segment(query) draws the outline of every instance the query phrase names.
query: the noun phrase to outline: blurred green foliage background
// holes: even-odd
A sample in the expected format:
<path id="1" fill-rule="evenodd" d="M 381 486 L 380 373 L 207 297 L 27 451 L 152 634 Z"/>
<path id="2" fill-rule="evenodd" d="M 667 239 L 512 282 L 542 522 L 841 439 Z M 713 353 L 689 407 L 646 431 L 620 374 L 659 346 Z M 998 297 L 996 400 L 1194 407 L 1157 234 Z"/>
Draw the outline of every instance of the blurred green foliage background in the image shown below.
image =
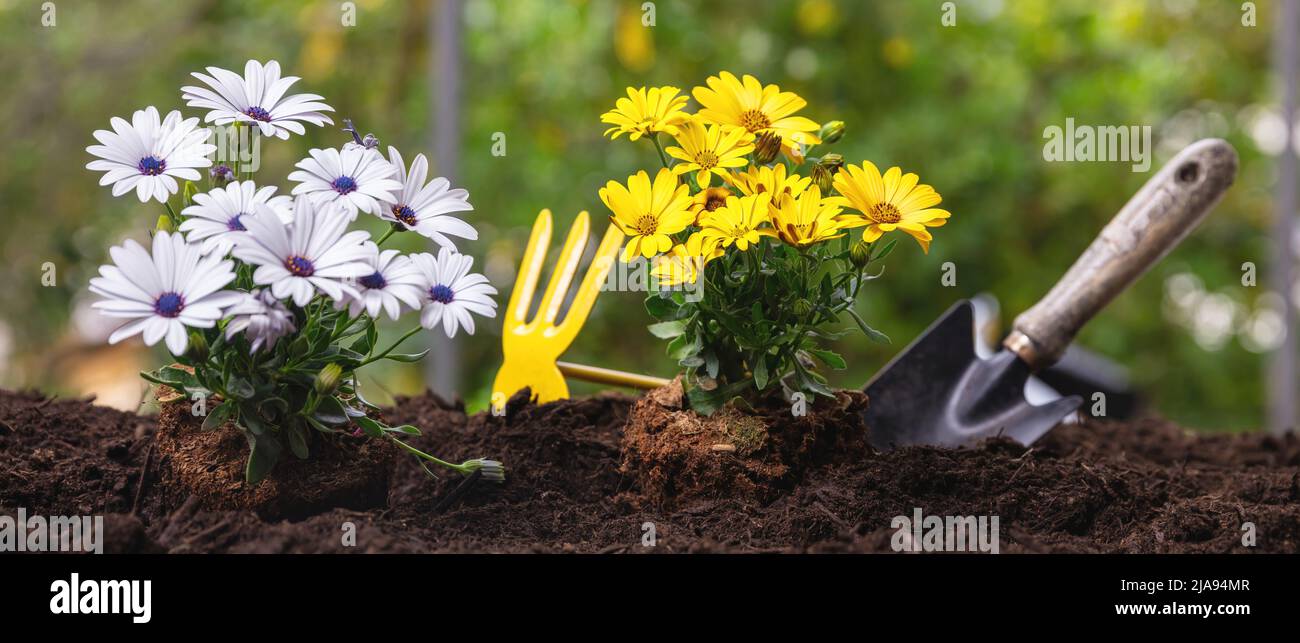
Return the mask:
<path id="1" fill-rule="evenodd" d="M 1185 144 L 1202 136 L 1224 136 L 1237 147 L 1243 160 L 1237 184 L 1199 231 L 1088 326 L 1079 341 L 1125 364 L 1160 412 L 1192 427 L 1227 430 L 1257 429 L 1264 420 L 1264 356 L 1277 334 L 1265 292 L 1272 210 L 1277 93 L 1271 72 L 1272 2 L 1258 2 L 1257 27 L 1244 27 L 1238 2 L 1179 0 L 957 0 L 955 26 L 941 25 L 942 2 L 836 0 L 657 2 L 648 28 L 642 0 L 466 0 L 463 12 L 463 108 L 458 184 L 469 189 L 481 238 L 466 247 L 507 299 L 533 216 L 549 206 L 561 232 L 580 209 L 606 216 L 595 191 L 605 182 L 657 164 L 650 144 L 603 140 L 599 117 L 629 85 L 674 85 L 687 90 L 721 70 L 750 74 L 805 96 L 809 118 L 846 120 L 849 132 L 836 148 L 849 161 L 901 166 L 937 188 L 953 215 L 927 255 L 905 238 L 860 305 L 865 318 L 895 339 L 891 347 L 852 337 L 840 346 L 852 366 L 831 381 L 855 388 L 956 299 L 987 291 L 999 296 L 1006 321 L 1040 297 L 1149 175 L 1130 172 L 1129 163 L 1046 163 L 1042 159 L 1043 129 L 1072 117 L 1080 124 L 1153 126 L 1154 170 Z M 144 236 L 159 212 L 128 197 L 114 199 L 85 166 L 92 131 L 149 104 L 202 117 L 179 100 L 189 73 L 213 65 L 241 71 L 247 58 L 275 59 L 336 110 L 407 154 L 433 154 L 433 27 L 438 2 L 358 0 L 355 26 L 342 26 L 346 2 L 57 0 L 55 26 L 44 26 L 41 1 L 0 0 L 0 204 L 0 385 L 131 399 L 141 388 L 132 373 L 163 358 L 138 346 L 103 347 L 103 321 L 88 313 L 85 285 L 114 243 Z M 667 376 L 674 368 L 644 327 L 647 321 L 637 293 L 605 293 L 567 359 Z M 473 339 L 460 337 L 461 395 L 481 409 L 500 358 L 500 319 L 487 322 Z M 293 187 L 283 178 L 310 147 L 339 146 L 346 138 L 335 128 L 310 128 L 306 137 L 265 142 L 258 182 Z M 379 398 L 424 387 L 420 370 L 392 368 L 370 378 Z M 1241 263 L 1258 264 L 1261 288 L 1241 287 Z M 940 286 L 941 265 L 956 265 L 957 287 Z M 497 132 L 505 134 L 506 156 L 490 153 Z M 48 262 L 57 268 L 56 286 L 41 285 Z M 424 248 L 418 239 L 405 238 L 409 251 Z"/>

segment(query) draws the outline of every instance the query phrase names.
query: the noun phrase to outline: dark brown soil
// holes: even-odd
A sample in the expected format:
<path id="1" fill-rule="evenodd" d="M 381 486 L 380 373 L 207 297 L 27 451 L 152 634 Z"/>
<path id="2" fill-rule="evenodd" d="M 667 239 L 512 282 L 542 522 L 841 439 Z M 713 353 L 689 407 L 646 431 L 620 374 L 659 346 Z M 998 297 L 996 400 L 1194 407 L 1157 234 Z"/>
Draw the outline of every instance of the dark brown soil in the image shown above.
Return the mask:
<path id="1" fill-rule="evenodd" d="M 767 504 L 790 490 L 815 469 L 849 465 L 867 458 L 871 451 L 861 413 L 866 406 L 866 396 L 859 392 L 840 392 L 836 400 L 821 400 L 798 417 L 779 397 L 754 409 L 728 405 L 708 418 L 685 408 L 682 386 L 676 381 L 635 401 L 623 431 L 621 471 L 628 476 L 635 492 L 627 495 L 631 502 L 645 501 L 658 508 L 676 507 L 699 499 L 742 499 Z"/>
<path id="2" fill-rule="evenodd" d="M 507 483 L 499 486 L 479 481 L 466 489 L 455 475 L 432 481 L 410 457 L 392 459 L 386 502 L 367 510 L 336 506 L 295 521 L 268 519 L 251 510 L 207 509 L 198 497 L 175 493 L 156 439 L 156 419 L 94 407 L 85 401 L 48 399 L 38 394 L 0 391 L 0 514 L 12 515 L 19 506 L 34 514 L 106 514 L 108 552 L 627 552 L 890 551 L 891 519 L 920 507 L 926 515 L 999 515 L 1002 552 L 1296 552 L 1300 547 L 1300 439 L 1258 435 L 1198 437 L 1155 418 L 1126 424 L 1099 422 L 1060 427 L 1031 450 L 999 440 L 975 449 L 912 448 L 885 454 L 863 452 L 860 458 L 806 458 L 797 475 L 778 476 L 770 493 L 671 495 L 673 503 L 654 503 L 622 465 L 623 429 L 634 399 L 612 394 L 539 406 L 512 399 L 503 417 L 466 414 L 430 395 L 400 400 L 387 419 L 421 427 L 425 433 L 412 444 L 453 460 L 488 456 L 507 462 Z M 1257 547 L 1242 547 L 1242 524 L 1255 524 Z M 643 546 L 648 523 L 653 525 L 655 547 Z M 715 458 L 738 458 L 739 452 L 718 451 Z M 355 548 L 342 544 L 355 529 Z"/>
<path id="3" fill-rule="evenodd" d="M 202 418 L 191 413 L 188 399 L 161 404 L 154 444 L 154 454 L 164 466 L 160 467 L 160 489 L 171 495 L 173 503 L 193 497 L 202 508 L 212 510 L 252 509 L 265 519 L 299 519 L 337 507 L 362 510 L 385 507 L 387 499 L 391 463 L 398 453 L 391 443 L 346 435 L 325 436 L 315 431 L 308 432 L 310 460 L 301 460 L 286 452 L 267 478 L 257 485 L 245 484 L 245 469 L 249 448 L 243 434 L 231 423 L 210 431 L 201 431 Z"/>

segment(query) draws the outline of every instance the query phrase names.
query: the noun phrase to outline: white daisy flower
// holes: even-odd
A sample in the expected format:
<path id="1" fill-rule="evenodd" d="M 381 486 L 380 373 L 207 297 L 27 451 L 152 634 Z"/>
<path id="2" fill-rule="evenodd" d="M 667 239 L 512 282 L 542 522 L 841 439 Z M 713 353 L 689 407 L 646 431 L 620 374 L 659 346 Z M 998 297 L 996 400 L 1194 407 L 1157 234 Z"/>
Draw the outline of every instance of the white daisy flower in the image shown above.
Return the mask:
<path id="1" fill-rule="evenodd" d="M 402 302 L 412 309 L 420 309 L 425 288 L 423 276 L 407 256 L 401 256 L 399 251 L 392 249 L 380 251 L 374 242 L 366 241 L 367 256 L 365 262 L 373 269 L 370 273 L 357 279 L 354 284 L 359 295 L 338 303 L 336 307 L 348 306 L 350 314 L 356 317 L 363 309 L 373 318 L 377 318 L 381 309 L 385 310 L 393 321 L 399 318 Z"/>
<path id="2" fill-rule="evenodd" d="M 198 118 L 182 119 L 181 112 L 173 110 L 161 122 L 157 108 L 151 106 L 134 112 L 131 123 L 117 116 L 111 119 L 112 130 L 96 130 L 93 135 L 101 144 L 87 147 L 85 151 L 99 158 L 86 164 L 87 169 L 104 172 L 99 185 L 113 184 L 112 196 L 119 196 L 134 189 L 141 203 L 152 199 L 165 203 L 169 196 L 179 191 L 177 179 L 199 181 L 202 175 L 196 169 L 210 166 L 212 162 L 206 157 L 217 148 L 205 142 L 212 134 L 210 130 L 197 128 Z"/>
<path id="3" fill-rule="evenodd" d="M 204 254 L 197 244 L 189 244 L 181 233 L 157 232 L 152 243 L 152 255 L 133 239 L 110 249 L 113 265 L 100 266 L 100 276 L 90 280 L 89 290 L 106 298 L 91 305 L 107 316 L 133 319 L 112 333 L 108 340 L 111 345 L 142 332 L 145 344 L 153 346 L 162 338 L 173 355 L 183 355 L 188 345 L 187 327 L 210 328 L 222 317 L 225 308 L 239 301 L 243 293 L 221 289 L 235 279 L 232 262 L 218 255 Z"/>
<path id="4" fill-rule="evenodd" d="M 441 321 L 445 333 L 453 338 L 459 326 L 463 326 L 468 334 L 474 334 L 475 326 L 471 313 L 494 318 L 497 304 L 490 296 L 498 293 L 483 275 L 469 272 L 474 258 L 442 247 L 436 258 L 427 252 L 410 256 L 423 277 L 425 289 L 422 295 L 425 303 L 421 313 L 421 326 L 431 330 Z"/>
<path id="5" fill-rule="evenodd" d="M 461 219 L 445 215 L 454 212 L 472 211 L 473 207 L 468 201 L 468 192 L 463 189 L 451 189 L 449 180 L 442 177 L 436 177 L 426 185 L 428 166 L 427 158 L 422 154 L 416 156 L 408 172 L 402 157 L 397 149 L 389 146 L 389 161 L 398 170 L 396 178 L 404 184 L 395 200 L 385 201 L 385 207 L 377 213 L 380 218 L 394 223 L 406 230 L 412 230 L 435 241 L 440 245 L 456 250 L 456 245 L 445 235 L 452 235 L 471 240 L 478 239 L 477 230 Z"/>
<path id="6" fill-rule="evenodd" d="M 234 243 L 233 233 L 247 230 L 244 224 L 245 217 L 255 216 L 259 205 L 267 205 L 285 224 L 292 220 L 290 209 L 293 198 L 287 195 L 273 196 L 277 189 L 274 185 L 258 188 L 253 181 L 231 182 L 224 187 L 214 189 L 209 192 L 194 195 L 193 204 L 182 210 L 181 214 L 188 218 L 180 224 L 179 230 L 187 233 L 187 238 L 192 242 L 203 241 L 203 249 L 205 253 L 216 251 L 223 256 L 230 251 Z"/>
<path id="7" fill-rule="evenodd" d="M 234 257 L 259 267 L 253 273 L 253 282 L 268 287 L 277 299 L 291 298 L 298 307 L 305 307 L 317 290 L 336 300 L 359 295 L 348 282 L 371 273 L 373 268 L 365 263 L 366 249 L 362 243 L 370 237 L 365 231 L 346 232 L 347 218 L 332 210 L 332 206 L 316 206 L 305 196 L 294 200 L 292 223 L 283 222 L 266 204 L 259 205 L 259 214 L 243 220 L 247 231 L 234 233 Z"/>
<path id="8" fill-rule="evenodd" d="M 188 106 L 211 109 L 203 121 L 224 125 L 234 122 L 246 122 L 255 124 L 264 136 L 274 136 L 287 141 L 291 132 L 301 135 L 305 133 L 303 122 L 319 126 L 334 123 L 323 111 L 335 111 L 319 95 L 306 93 L 285 96 L 285 92 L 301 78 L 293 76 L 281 77 L 279 64 L 274 59 L 264 65 L 257 60 L 248 60 L 242 77 L 226 69 L 207 67 L 210 76 L 196 72 L 191 74 L 210 87 L 187 86 L 182 88 L 182 96 Z"/>
<path id="9" fill-rule="evenodd" d="M 263 347 L 270 349 L 274 347 L 278 339 L 296 330 L 291 312 L 269 290 L 259 289 L 247 294 L 237 303 L 226 311 L 231 318 L 226 328 L 226 339 L 231 339 L 241 331 L 250 342 L 250 354 L 255 353 Z"/>
<path id="10" fill-rule="evenodd" d="M 295 165 L 300 169 L 291 173 L 288 178 L 299 183 L 291 192 L 295 195 L 310 195 L 316 203 L 339 203 L 349 213 L 349 221 L 356 219 L 359 210 L 378 215 L 384 206 L 381 202 L 393 202 L 403 185 L 395 179 L 397 169 L 374 150 L 358 148 L 344 149 L 310 149 L 309 156 Z"/>

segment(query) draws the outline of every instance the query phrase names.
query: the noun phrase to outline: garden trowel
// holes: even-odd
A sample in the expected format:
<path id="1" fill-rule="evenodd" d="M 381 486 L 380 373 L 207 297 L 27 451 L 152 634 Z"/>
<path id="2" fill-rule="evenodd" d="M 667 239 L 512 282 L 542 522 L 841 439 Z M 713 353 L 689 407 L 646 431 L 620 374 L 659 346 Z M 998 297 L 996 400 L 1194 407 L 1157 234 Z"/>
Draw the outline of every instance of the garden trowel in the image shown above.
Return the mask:
<path id="1" fill-rule="evenodd" d="M 1238 162 L 1234 148 L 1222 139 L 1204 139 L 1185 148 L 1136 193 L 1045 297 L 1017 318 L 1000 351 L 986 359 L 977 356 L 974 349 L 972 304 L 965 300 L 958 302 L 879 372 L 865 387 L 870 402 L 864 414 L 872 446 L 884 450 L 910 445 L 963 446 L 1000 435 L 1030 445 L 1080 406 L 1080 396 L 1069 396 L 1035 407 L 1025 399 L 1024 388 L 1030 375 L 1056 363 L 1083 325 L 1179 242 L 1204 218 L 1234 180 Z"/>

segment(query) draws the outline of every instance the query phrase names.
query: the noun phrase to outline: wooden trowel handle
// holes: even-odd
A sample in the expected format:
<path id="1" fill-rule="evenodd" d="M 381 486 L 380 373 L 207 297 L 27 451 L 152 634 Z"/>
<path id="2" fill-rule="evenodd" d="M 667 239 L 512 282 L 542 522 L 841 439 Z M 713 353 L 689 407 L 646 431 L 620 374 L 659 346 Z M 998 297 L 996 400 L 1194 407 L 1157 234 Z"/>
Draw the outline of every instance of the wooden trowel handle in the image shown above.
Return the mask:
<path id="1" fill-rule="evenodd" d="M 1017 317 L 1004 346 L 1015 353 L 1035 371 L 1051 365 L 1059 359 L 1082 326 L 1141 275 L 1179 243 L 1206 215 L 1233 182 L 1238 164 L 1237 154 L 1231 145 L 1221 139 L 1204 139 L 1191 144 L 1170 161 L 1134 195 L 1060 280 L 1038 303 Z"/>

